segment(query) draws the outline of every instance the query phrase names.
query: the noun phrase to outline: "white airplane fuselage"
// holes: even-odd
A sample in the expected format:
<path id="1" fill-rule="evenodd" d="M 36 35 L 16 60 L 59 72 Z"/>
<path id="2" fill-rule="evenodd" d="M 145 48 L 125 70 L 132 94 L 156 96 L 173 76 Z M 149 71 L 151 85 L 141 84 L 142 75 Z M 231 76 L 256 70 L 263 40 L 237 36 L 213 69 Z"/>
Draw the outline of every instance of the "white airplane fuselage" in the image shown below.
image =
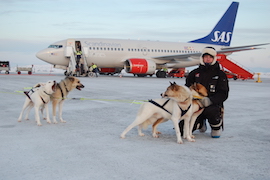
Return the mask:
<path id="1" fill-rule="evenodd" d="M 110 39 L 88 38 L 82 38 L 80 39 L 70 39 L 61 41 L 54 43 L 47 48 L 37 53 L 37 57 L 42 60 L 48 63 L 55 65 L 68 66 L 70 60 L 71 59 L 65 56 L 66 47 L 70 46 L 76 50 L 75 42 L 80 42 L 88 64 L 95 63 L 100 67 L 109 68 L 124 68 L 124 62 L 128 59 L 137 58 L 149 60 L 153 61 L 157 63 L 157 65 L 162 65 L 166 63 L 171 68 L 176 68 L 194 66 L 199 64 L 199 60 L 198 57 L 188 58 L 184 61 L 170 63 L 166 60 L 158 60 L 152 57 L 167 56 L 181 54 L 187 54 L 198 53 L 208 44 L 194 43 L 184 43 L 172 42 L 152 41 L 132 40 Z M 220 49 L 221 46 L 214 46 L 215 48 Z"/>

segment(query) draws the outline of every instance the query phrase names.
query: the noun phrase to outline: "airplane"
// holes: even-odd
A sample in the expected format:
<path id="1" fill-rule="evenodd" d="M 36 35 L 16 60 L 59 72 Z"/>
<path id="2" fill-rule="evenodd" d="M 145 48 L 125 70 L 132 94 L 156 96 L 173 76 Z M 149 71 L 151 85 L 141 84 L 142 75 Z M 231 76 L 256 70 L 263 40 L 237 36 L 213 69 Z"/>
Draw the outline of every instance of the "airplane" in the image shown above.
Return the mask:
<path id="1" fill-rule="evenodd" d="M 267 45 L 268 43 L 234 47 L 230 47 L 236 17 L 239 4 L 239 2 L 232 2 L 229 7 L 213 29 L 208 35 L 202 38 L 190 41 L 186 43 L 174 42 L 149 41 L 137 40 L 112 39 L 98 38 L 76 38 L 59 41 L 52 44 L 47 48 L 38 52 L 36 57 L 48 63 L 52 64 L 56 68 L 65 69 L 65 75 L 77 75 L 75 66 L 77 65 L 75 54 L 77 50 L 82 51 L 82 55 L 84 70 L 88 71 L 92 63 L 97 64 L 100 69 L 108 72 L 115 73 L 119 72 L 124 68 L 126 72 L 142 77 L 156 73 L 156 77 L 161 78 L 166 77 L 166 72 L 162 69 L 175 68 L 183 68 L 198 65 L 202 49 L 208 46 L 214 47 L 218 54 L 230 55 L 234 52 L 249 50 L 262 49 L 257 46 Z"/>

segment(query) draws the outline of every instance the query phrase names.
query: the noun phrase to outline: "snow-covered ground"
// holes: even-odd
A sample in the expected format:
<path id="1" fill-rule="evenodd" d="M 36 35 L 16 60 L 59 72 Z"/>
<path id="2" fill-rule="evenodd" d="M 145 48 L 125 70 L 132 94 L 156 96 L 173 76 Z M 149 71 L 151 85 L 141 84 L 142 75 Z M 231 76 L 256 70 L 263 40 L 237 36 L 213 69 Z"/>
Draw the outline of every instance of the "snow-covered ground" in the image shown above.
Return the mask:
<path id="1" fill-rule="evenodd" d="M 211 180 L 246 179 L 267 180 L 270 176 L 270 119 L 269 115 L 270 99 L 269 92 L 270 78 L 262 78 L 262 83 L 257 83 L 253 80 L 244 81 L 240 80 L 230 80 L 230 93 L 229 98 L 225 103 L 225 129 L 219 139 L 211 139 L 209 129 L 204 133 L 194 132 L 197 142 L 188 142 L 184 139 L 184 144 L 177 144 L 175 132 L 171 121 L 159 125 L 159 129 L 162 133 L 159 138 L 152 138 L 150 126 L 145 132 L 145 137 L 139 137 L 135 128 L 126 135 L 126 139 L 121 139 L 120 134 L 135 118 L 141 102 L 150 99 L 159 98 L 160 93 L 165 91 L 170 81 L 175 81 L 179 84 L 184 84 L 184 79 L 137 78 L 133 77 L 101 76 L 97 78 L 83 77 L 79 79 L 86 86 L 82 91 L 74 90 L 69 95 L 69 99 L 64 104 L 63 116 L 67 123 L 51 124 L 42 121 L 43 126 L 39 127 L 35 123 L 33 109 L 31 112 L 29 121 L 23 120 L 20 124 L 17 120 L 24 102 L 25 97 L 22 92 L 38 82 L 45 82 L 50 79 L 58 82 L 65 77 L 61 75 L 48 76 L 32 75 L 1 75 L 0 76 L 1 117 L 0 122 L 0 179 L 12 179 L 29 180 L 34 179 L 45 180 L 49 179 L 60 180 L 64 179 L 68 180 L 109 179 L 121 180 L 129 179 L 133 180 L 142 179 L 152 180 L 161 179 L 171 180 L 178 179 L 207 179 Z"/>
<path id="2" fill-rule="evenodd" d="M 64 72 L 65 70 L 53 68 L 53 65 L 34 65 L 33 68 L 33 74 L 64 74 Z M 259 72 L 260 74 L 260 78 L 270 78 L 270 72 Z M 13 73 L 17 71 L 17 67 L 12 67 L 10 71 L 10 72 L 14 72 Z M 123 69 L 121 73 L 124 75 L 132 76 L 131 74 L 127 74 Z M 256 72 L 254 76 L 254 79 L 258 78 L 258 73 Z M 189 71 L 193 69 L 191 66 L 189 69 L 188 67 Z M 25 67 L 31 67 L 31 65 L 27 65 L 29 66 L 22 66 Z"/>

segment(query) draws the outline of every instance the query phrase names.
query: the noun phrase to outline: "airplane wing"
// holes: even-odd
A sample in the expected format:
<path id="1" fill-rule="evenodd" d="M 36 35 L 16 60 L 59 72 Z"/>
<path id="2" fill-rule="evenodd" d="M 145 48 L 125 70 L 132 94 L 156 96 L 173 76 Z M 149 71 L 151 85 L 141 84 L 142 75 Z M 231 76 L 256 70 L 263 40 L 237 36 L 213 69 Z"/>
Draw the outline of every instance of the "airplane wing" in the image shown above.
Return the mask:
<path id="1" fill-rule="evenodd" d="M 219 54 L 231 53 L 236 52 L 250 50 L 261 49 L 263 48 L 257 48 L 257 46 L 261 46 L 270 44 L 270 43 L 265 43 L 263 44 L 249 45 L 245 46 L 231 47 L 226 47 L 220 48 L 222 49 L 216 52 Z"/>
<path id="2" fill-rule="evenodd" d="M 162 60 L 166 60 L 170 62 L 181 61 L 189 61 L 189 58 L 199 58 L 201 54 L 202 53 L 189 53 L 187 54 L 180 54 L 176 55 L 164 56 L 152 57 L 153 59 Z"/>
<path id="3" fill-rule="evenodd" d="M 202 53 L 190 53 L 188 54 L 179 54 L 175 55 L 165 56 L 152 57 L 153 59 L 166 61 L 167 60 L 169 62 L 186 61 L 190 61 L 190 60 L 199 58 L 201 54 Z M 224 54 L 228 55 L 233 53 L 234 52 L 244 51 L 248 50 L 263 49 L 261 48 L 257 48 L 257 46 L 267 45 L 270 44 L 270 43 L 265 43 L 263 44 L 249 45 L 245 46 L 229 47 L 223 47 L 219 50 L 217 50 L 217 54 Z"/>

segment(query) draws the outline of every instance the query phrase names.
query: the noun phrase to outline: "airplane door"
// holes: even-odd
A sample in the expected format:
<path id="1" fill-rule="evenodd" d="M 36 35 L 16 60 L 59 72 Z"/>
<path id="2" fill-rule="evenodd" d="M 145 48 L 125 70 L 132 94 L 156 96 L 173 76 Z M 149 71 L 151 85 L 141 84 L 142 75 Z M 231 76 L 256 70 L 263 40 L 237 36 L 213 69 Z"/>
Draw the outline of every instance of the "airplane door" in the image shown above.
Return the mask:
<path id="1" fill-rule="evenodd" d="M 67 45 L 65 51 L 65 56 L 69 57 L 73 52 L 74 54 L 73 50 L 74 51 L 73 49 L 75 48 L 75 40 L 73 39 L 68 39 L 67 41 Z"/>
<path id="2" fill-rule="evenodd" d="M 143 47 L 142 50 L 144 52 L 142 52 L 145 57 L 147 54 L 148 49 L 145 47 Z"/>
<path id="3" fill-rule="evenodd" d="M 67 46 L 71 46 L 71 47 L 75 48 L 75 40 L 73 39 L 68 39 L 67 42 Z"/>

